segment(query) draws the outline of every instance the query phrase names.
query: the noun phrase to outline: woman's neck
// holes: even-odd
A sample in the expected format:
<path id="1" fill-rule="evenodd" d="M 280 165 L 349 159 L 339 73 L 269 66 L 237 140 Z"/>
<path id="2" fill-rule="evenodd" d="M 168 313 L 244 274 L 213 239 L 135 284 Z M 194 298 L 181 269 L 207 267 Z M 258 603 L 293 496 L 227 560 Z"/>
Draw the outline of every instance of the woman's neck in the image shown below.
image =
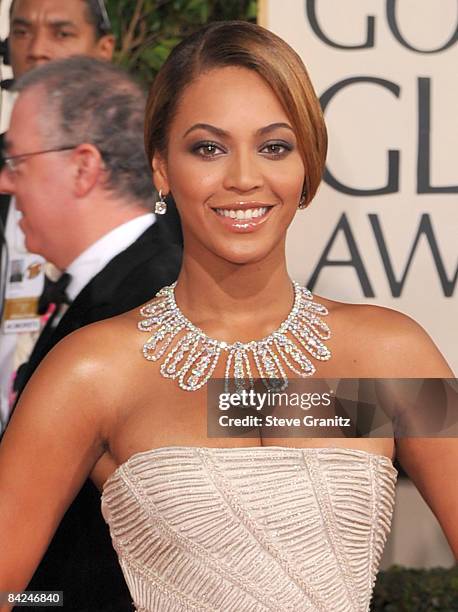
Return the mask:
<path id="1" fill-rule="evenodd" d="M 176 289 L 176 302 L 186 317 L 211 337 L 229 342 L 240 341 L 245 342 L 265 336 L 275 330 L 290 312 L 294 299 L 294 292 L 291 280 L 287 272 L 285 257 L 277 257 L 271 256 L 260 262 L 244 264 L 234 264 L 226 261 L 216 260 L 210 265 L 208 259 L 202 263 L 202 258 L 194 258 L 185 252 L 183 263 Z"/>

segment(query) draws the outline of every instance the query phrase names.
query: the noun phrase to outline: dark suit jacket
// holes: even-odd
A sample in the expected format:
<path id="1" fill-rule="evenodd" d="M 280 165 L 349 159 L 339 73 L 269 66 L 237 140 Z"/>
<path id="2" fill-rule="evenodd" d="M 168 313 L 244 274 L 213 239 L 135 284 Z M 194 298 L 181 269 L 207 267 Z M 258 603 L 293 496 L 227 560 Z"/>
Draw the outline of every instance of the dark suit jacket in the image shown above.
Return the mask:
<path id="1" fill-rule="evenodd" d="M 87 481 L 65 515 L 45 556 L 27 590 L 64 590 L 64 609 L 92 612 L 124 612 L 132 610 L 131 601 L 115 554 L 112 548 L 108 530 L 100 511 L 100 494 L 91 481 Z M 108 263 L 106 267 L 84 288 L 66 312 L 46 346 L 36 345 L 22 377 L 20 392 L 46 353 L 62 338 L 82 326 L 119 314 L 135 307 L 151 298 L 160 288 L 176 280 L 181 260 L 181 249 L 170 241 L 169 233 L 163 229 L 160 218 L 157 223 L 147 229 L 138 240 Z"/>

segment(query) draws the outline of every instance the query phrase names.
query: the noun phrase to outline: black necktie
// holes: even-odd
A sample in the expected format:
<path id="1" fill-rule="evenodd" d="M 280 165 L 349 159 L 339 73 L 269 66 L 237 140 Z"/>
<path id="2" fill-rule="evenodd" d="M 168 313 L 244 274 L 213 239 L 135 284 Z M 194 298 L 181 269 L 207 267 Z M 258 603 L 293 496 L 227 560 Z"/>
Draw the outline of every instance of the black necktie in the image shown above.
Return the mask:
<path id="1" fill-rule="evenodd" d="M 61 304 L 70 304 L 70 301 L 66 292 L 66 290 L 71 280 L 71 275 L 67 273 L 63 273 L 57 281 L 52 281 L 45 275 L 45 282 L 43 291 L 39 299 L 38 306 L 38 314 L 42 315 L 47 313 L 48 309 L 51 304 L 55 305 L 55 312 L 57 312 Z"/>
<path id="2" fill-rule="evenodd" d="M 70 274 L 65 273 L 56 281 L 52 281 L 45 275 L 45 282 L 43 291 L 39 299 L 38 310 L 38 314 L 45 314 L 51 304 L 56 305 L 53 311 L 50 315 L 46 324 L 40 334 L 28 362 L 26 362 L 18 368 L 13 386 L 13 390 L 21 393 L 32 372 L 34 372 L 29 370 L 29 363 L 39 362 L 46 354 L 49 349 L 49 341 L 55 331 L 53 322 L 60 309 L 61 304 L 70 304 L 71 302 L 66 294 L 66 290 L 72 278 Z"/>

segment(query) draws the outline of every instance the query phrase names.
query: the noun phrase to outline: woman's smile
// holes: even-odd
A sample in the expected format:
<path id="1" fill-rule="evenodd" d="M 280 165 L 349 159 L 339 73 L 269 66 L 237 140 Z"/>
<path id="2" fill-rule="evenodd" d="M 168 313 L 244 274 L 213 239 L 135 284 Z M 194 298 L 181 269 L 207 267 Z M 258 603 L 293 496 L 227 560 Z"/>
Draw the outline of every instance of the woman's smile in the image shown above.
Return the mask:
<path id="1" fill-rule="evenodd" d="M 227 230 L 238 233 L 246 233 L 253 232 L 260 228 L 267 220 L 271 215 L 275 205 L 257 202 L 241 202 L 221 207 L 210 207 L 216 214 L 218 220 Z"/>

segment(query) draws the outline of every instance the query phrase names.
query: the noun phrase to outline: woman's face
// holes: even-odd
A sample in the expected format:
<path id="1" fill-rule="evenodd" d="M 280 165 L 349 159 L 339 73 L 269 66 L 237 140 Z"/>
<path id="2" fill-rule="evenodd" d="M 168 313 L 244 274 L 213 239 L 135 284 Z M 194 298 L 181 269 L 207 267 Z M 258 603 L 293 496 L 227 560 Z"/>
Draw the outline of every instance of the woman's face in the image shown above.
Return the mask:
<path id="1" fill-rule="evenodd" d="M 166 158 L 156 154 L 153 160 L 154 177 L 157 188 L 173 195 L 181 216 L 186 249 L 199 248 L 230 262 L 238 264 L 259 262 L 277 248 L 283 253 L 286 230 L 296 212 L 304 182 L 304 166 L 299 152 L 293 127 L 281 105 L 271 89 L 257 73 L 241 67 L 226 67 L 212 70 L 203 74 L 185 89 L 170 127 Z"/>

